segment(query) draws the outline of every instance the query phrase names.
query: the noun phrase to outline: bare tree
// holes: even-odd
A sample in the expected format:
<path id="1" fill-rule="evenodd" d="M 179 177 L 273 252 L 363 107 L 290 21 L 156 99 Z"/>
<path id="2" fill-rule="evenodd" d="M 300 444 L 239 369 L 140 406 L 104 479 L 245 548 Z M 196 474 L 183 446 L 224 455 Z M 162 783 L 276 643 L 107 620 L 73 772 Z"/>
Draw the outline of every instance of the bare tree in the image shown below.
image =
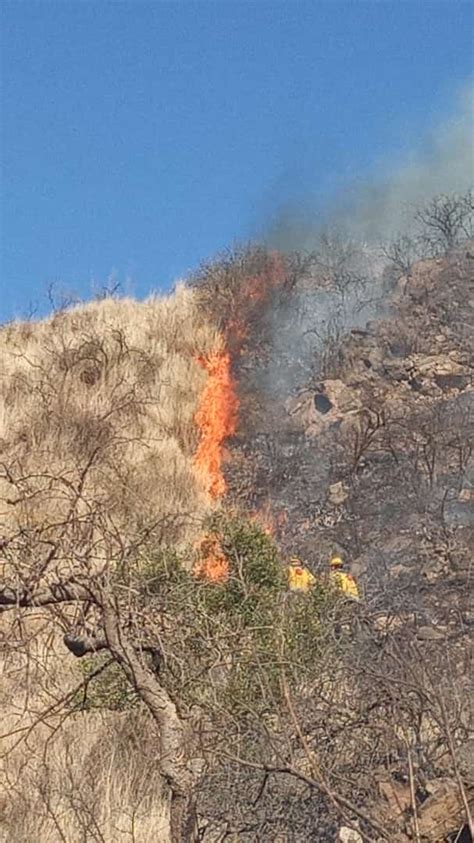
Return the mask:
<path id="1" fill-rule="evenodd" d="M 388 244 L 382 247 L 382 253 L 389 262 L 390 266 L 394 267 L 397 272 L 409 279 L 411 275 L 413 267 L 416 261 L 423 257 L 423 252 L 422 247 L 419 241 L 416 237 L 405 234 L 401 234 Z"/>
<path id="2" fill-rule="evenodd" d="M 474 196 L 471 189 L 465 193 L 448 195 L 444 194 L 435 197 L 424 206 L 419 208 L 415 213 L 414 217 L 415 223 L 419 226 L 421 239 L 427 249 L 434 255 L 443 254 L 453 248 L 463 239 L 467 239 L 473 235 Z"/>
<path id="3" fill-rule="evenodd" d="M 192 777 L 188 769 L 186 731 L 175 703 L 159 679 L 159 650 L 156 644 L 152 647 L 143 642 L 136 644 L 127 624 L 129 605 L 125 580 L 117 581 L 118 572 L 126 570 L 132 556 L 161 525 L 148 525 L 141 538 L 128 544 L 115 530 L 114 525 L 108 522 L 98 502 L 84 498 L 83 488 L 87 478 L 87 471 L 83 471 L 77 484 L 68 478 L 66 489 L 70 503 L 65 518 L 48 529 L 33 530 L 22 529 L 19 533 L 3 537 L 3 554 L 7 572 L 5 585 L 0 589 L 0 605 L 3 611 L 11 610 L 17 615 L 24 610 L 49 609 L 66 630 L 64 640 L 67 647 L 77 657 L 106 650 L 119 666 L 158 726 L 160 765 L 163 777 L 171 790 L 171 838 L 174 843 L 185 843 L 196 839 L 196 819 Z M 22 501 L 40 492 L 37 486 L 33 493 L 30 478 L 15 476 L 14 485 L 22 491 Z M 46 476 L 42 492 L 51 494 L 65 485 L 65 478 Z M 81 504 L 86 506 L 85 515 L 80 514 Z M 24 622 L 27 626 L 29 621 L 26 615 Z"/>

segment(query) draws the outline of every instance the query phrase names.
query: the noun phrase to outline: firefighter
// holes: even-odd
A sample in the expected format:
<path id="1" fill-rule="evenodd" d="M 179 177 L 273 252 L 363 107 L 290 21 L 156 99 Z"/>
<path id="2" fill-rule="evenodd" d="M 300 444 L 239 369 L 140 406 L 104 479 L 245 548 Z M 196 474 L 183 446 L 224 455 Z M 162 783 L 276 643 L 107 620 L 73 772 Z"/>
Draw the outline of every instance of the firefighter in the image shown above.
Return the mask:
<path id="1" fill-rule="evenodd" d="M 300 559 L 294 557 L 290 559 L 288 570 L 288 579 L 290 591 L 295 591 L 308 592 L 315 583 L 315 578 L 309 569 L 304 566 Z"/>
<path id="2" fill-rule="evenodd" d="M 360 597 L 358 587 L 356 582 L 352 575 L 346 571 L 343 559 L 338 555 L 333 555 L 330 560 L 330 570 L 329 577 L 332 584 L 341 592 L 343 596 L 352 600 L 359 601 Z"/>

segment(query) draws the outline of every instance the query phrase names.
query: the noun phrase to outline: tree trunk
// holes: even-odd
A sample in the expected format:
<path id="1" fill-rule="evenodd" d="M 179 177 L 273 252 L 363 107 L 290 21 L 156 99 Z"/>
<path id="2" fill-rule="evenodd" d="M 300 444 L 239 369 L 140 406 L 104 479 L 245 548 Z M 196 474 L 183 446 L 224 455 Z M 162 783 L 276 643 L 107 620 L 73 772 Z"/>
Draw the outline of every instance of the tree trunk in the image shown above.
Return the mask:
<path id="1" fill-rule="evenodd" d="M 192 788 L 187 795 L 179 795 L 171 789 L 170 820 L 170 837 L 171 843 L 195 843 L 199 840 L 196 807 L 194 794 Z"/>
<path id="2" fill-rule="evenodd" d="M 125 637 L 120 628 L 117 609 L 110 601 L 103 601 L 104 628 L 109 650 L 122 669 L 153 717 L 159 728 L 160 744 L 160 763 L 161 771 L 171 790 L 170 823 L 171 843 L 195 843 L 198 839 L 196 806 L 194 792 L 194 781 L 188 765 L 185 730 L 175 704 L 156 676 L 143 667 L 132 645 Z"/>

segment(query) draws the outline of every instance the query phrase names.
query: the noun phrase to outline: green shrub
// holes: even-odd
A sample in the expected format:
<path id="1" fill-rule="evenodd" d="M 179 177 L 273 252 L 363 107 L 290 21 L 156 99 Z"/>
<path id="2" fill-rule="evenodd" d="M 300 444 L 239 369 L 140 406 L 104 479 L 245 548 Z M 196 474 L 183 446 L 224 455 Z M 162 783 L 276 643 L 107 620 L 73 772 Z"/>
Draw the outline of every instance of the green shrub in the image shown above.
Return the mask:
<path id="1" fill-rule="evenodd" d="M 133 577 L 143 594 L 151 596 L 155 594 L 159 594 L 171 587 L 188 582 L 190 578 L 190 573 L 186 566 L 186 562 L 189 558 L 190 550 L 179 552 L 174 548 L 160 547 L 150 554 L 137 560 L 133 572 Z"/>
<path id="2" fill-rule="evenodd" d="M 87 711 L 100 709 L 104 710 L 123 711 L 131 708 L 138 703 L 137 695 L 128 682 L 120 667 L 114 662 L 105 667 L 111 656 L 102 653 L 94 656 L 85 656 L 79 663 L 79 670 L 85 680 L 84 689 L 77 693 L 72 703 L 73 707 L 77 710 Z M 105 669 L 96 676 L 92 676 L 102 665 Z"/>
<path id="3" fill-rule="evenodd" d="M 295 685 L 308 680 L 317 667 L 327 608 L 332 596 L 322 585 L 316 585 L 309 594 L 292 594 L 288 592 L 286 570 L 273 539 L 255 522 L 240 516 L 220 512 L 209 518 L 203 526 L 203 535 L 215 540 L 228 561 L 229 573 L 226 581 L 212 582 L 191 573 L 199 551 L 191 547 L 181 552 L 160 549 L 137 563 L 135 575 L 142 610 L 156 630 L 165 654 L 162 676 L 168 687 L 185 704 L 191 705 L 221 702 L 225 710 L 243 713 L 248 706 L 265 714 L 270 700 L 277 701 L 282 694 L 282 670 L 287 681 Z"/>

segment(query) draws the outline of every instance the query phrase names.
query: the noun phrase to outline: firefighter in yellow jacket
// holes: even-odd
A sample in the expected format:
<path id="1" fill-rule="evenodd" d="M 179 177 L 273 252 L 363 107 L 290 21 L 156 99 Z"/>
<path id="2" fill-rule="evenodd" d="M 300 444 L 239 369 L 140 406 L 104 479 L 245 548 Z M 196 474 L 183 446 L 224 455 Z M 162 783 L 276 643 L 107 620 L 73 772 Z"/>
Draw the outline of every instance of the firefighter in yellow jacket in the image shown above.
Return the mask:
<path id="1" fill-rule="evenodd" d="M 356 601 L 360 600 L 359 590 L 356 582 L 352 575 L 345 570 L 344 561 L 339 555 L 333 555 L 330 560 L 330 571 L 329 575 L 331 583 L 342 592 L 343 596 Z"/>
<path id="2" fill-rule="evenodd" d="M 288 573 L 289 591 L 295 591 L 308 592 L 315 583 L 315 578 L 311 572 L 306 568 L 298 558 L 294 557 L 289 561 Z"/>

